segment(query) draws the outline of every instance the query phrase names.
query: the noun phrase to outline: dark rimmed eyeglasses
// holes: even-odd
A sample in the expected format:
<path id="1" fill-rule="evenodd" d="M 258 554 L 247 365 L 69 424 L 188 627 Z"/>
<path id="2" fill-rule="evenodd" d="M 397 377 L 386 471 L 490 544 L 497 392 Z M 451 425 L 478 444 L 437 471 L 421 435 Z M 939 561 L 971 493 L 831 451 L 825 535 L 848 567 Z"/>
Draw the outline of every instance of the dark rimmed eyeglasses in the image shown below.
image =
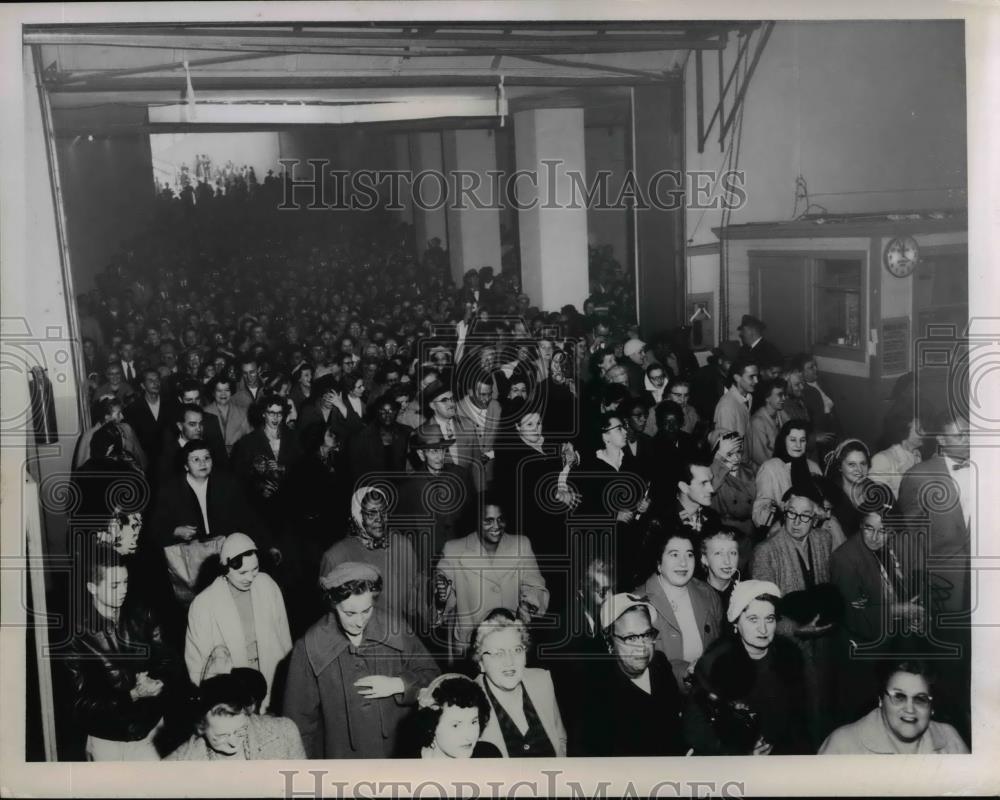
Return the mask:
<path id="1" fill-rule="evenodd" d="M 803 522 L 807 523 L 812 522 L 815 516 L 812 512 L 805 512 L 799 513 L 792 511 L 785 511 L 785 517 L 792 522 Z"/>
<path id="2" fill-rule="evenodd" d="M 652 628 L 642 633 L 625 635 L 613 634 L 614 638 L 618 639 L 627 645 L 634 646 L 653 643 L 657 638 L 660 632 L 656 629 Z"/>

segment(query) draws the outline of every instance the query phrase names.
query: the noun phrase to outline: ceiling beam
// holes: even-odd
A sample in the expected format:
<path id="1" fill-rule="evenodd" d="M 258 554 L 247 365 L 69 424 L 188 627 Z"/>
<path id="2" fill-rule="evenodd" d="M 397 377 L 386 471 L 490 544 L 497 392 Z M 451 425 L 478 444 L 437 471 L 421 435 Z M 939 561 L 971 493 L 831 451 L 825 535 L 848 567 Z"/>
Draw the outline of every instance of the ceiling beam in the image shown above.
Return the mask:
<path id="1" fill-rule="evenodd" d="M 184 60 L 155 65 L 147 65 L 129 68 L 100 70 L 54 72 L 46 80 L 51 85 L 86 81 L 97 76 L 104 79 L 115 79 L 148 73 L 178 70 L 185 68 Z M 237 55 L 213 57 L 187 61 L 188 68 L 194 68 L 243 61 L 267 58 L 275 58 L 274 54 L 242 53 Z"/>
<path id="2" fill-rule="evenodd" d="M 225 77 L 217 76 L 198 77 L 195 90 L 223 92 L 244 89 L 275 90 L 367 88 L 396 88 L 497 86 L 497 74 L 486 72 L 476 75 L 455 75 L 450 73 L 396 74 L 387 71 L 380 75 L 311 75 L 262 76 L 258 75 Z M 120 79 L 103 80 L 96 77 L 86 82 L 48 85 L 47 89 L 54 95 L 78 92 L 179 92 L 185 88 L 185 76 L 164 76 L 126 80 Z M 603 85 L 619 86 L 655 82 L 649 79 L 593 75 L 581 76 L 551 75 L 504 75 L 506 87 Z M 668 73 L 654 81 L 660 83 L 680 82 L 680 76 Z"/>
<path id="3" fill-rule="evenodd" d="M 544 56 L 530 55 L 513 56 L 519 59 L 552 66 L 558 66 L 589 70 L 651 80 L 659 80 L 663 78 L 663 73 L 627 68 L 611 65 L 575 60 L 552 58 Z"/>
<path id="4" fill-rule="evenodd" d="M 193 36 L 187 33 L 179 35 L 107 34 L 75 32 L 25 32 L 24 43 L 56 46 L 63 45 L 217 51 L 234 53 L 245 52 L 345 54 L 356 55 L 378 53 L 385 49 L 385 55 L 392 55 L 401 50 L 410 56 L 422 53 L 433 55 L 469 55 L 477 52 L 486 55 L 515 55 L 522 53 L 537 55 L 638 52 L 649 52 L 665 50 L 719 49 L 718 38 L 639 37 L 501 37 L 404 37 L 361 40 L 357 37 L 327 37 L 316 43 L 305 41 L 311 37 L 286 36 L 269 39 L 243 36 Z"/>

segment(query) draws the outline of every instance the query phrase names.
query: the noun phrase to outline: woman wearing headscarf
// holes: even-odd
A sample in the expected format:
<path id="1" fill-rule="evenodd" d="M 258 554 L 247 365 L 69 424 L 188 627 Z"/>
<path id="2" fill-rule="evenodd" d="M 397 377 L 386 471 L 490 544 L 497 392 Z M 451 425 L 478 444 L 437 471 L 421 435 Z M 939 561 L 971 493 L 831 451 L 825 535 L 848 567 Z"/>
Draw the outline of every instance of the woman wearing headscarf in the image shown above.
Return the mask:
<path id="1" fill-rule="evenodd" d="M 384 577 L 385 593 L 382 602 L 388 611 L 398 615 L 415 626 L 427 612 L 422 580 L 423 572 L 420 568 L 414 547 L 406 537 L 389 529 L 389 500 L 383 487 L 362 486 L 353 493 L 350 506 L 351 514 L 349 535 L 333 544 L 323 555 L 320 566 L 320 575 L 325 574 L 336 565 L 345 562 L 361 562 L 375 566 Z"/>
<path id="2" fill-rule="evenodd" d="M 308 758 L 388 758 L 396 755 L 401 723 L 420 692 L 439 672 L 425 647 L 380 600 L 383 584 L 382 573 L 369 563 L 347 561 L 325 568 L 319 583 L 326 593 L 328 612 L 293 646 L 283 712 L 298 725 Z"/>
<path id="3" fill-rule="evenodd" d="M 255 668 L 264 676 L 268 691 L 263 704 L 264 711 L 268 709 L 277 666 L 291 649 L 292 645 L 284 602 L 281 591 L 273 579 L 259 570 L 257 548 L 252 539 L 243 533 L 234 533 L 226 538 L 220 556 L 220 562 L 225 572 L 193 600 L 189 611 L 184 653 L 190 679 L 196 685 L 200 684 L 213 650 L 221 645 L 227 648 L 234 666 Z"/>

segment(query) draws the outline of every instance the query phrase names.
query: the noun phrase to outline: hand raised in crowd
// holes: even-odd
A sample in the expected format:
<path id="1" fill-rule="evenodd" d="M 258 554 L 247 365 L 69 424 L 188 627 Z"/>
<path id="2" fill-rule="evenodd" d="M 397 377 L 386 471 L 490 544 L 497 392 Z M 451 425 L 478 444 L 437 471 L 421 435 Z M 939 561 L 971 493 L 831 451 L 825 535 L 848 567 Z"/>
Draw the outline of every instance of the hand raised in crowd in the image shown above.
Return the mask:
<path id="1" fill-rule="evenodd" d="M 732 468 L 739 463 L 743 445 L 743 437 L 739 436 L 725 436 L 720 439 L 716 457 L 728 467 Z"/>
<path id="2" fill-rule="evenodd" d="M 402 678 L 379 675 L 375 675 L 358 679 L 353 685 L 357 688 L 359 694 L 366 699 L 378 699 L 387 698 L 397 694 L 405 693 L 405 687 Z"/>
<path id="3" fill-rule="evenodd" d="M 580 456 L 571 443 L 565 441 L 562 445 L 560 450 L 562 461 L 564 467 L 569 466 L 574 467 L 580 464 Z"/>
<path id="4" fill-rule="evenodd" d="M 774 746 L 769 743 L 762 737 L 757 740 L 757 741 L 751 754 L 755 756 L 770 755 Z"/>

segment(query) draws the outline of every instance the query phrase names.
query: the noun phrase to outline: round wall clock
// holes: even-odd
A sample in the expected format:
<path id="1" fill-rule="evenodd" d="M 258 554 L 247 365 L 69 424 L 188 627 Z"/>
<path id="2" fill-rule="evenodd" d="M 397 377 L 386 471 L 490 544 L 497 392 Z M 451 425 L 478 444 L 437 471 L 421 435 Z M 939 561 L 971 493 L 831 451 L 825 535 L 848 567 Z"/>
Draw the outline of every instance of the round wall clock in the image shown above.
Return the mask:
<path id="1" fill-rule="evenodd" d="M 907 236 L 893 238 L 886 246 L 884 257 L 885 266 L 890 273 L 899 278 L 906 277 L 912 274 L 919 260 L 919 245 L 913 237 Z"/>

